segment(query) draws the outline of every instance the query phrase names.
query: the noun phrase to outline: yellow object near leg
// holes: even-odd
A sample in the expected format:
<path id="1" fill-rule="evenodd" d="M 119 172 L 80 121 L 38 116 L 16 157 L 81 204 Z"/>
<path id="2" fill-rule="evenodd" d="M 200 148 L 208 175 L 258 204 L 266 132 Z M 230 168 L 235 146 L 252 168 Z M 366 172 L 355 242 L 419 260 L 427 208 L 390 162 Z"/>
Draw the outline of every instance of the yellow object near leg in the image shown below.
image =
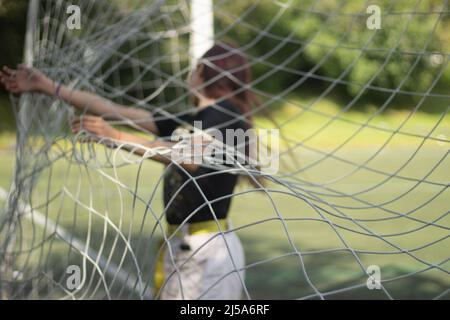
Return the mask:
<path id="1" fill-rule="evenodd" d="M 164 257 L 165 253 L 164 240 L 161 240 L 160 244 L 161 250 L 161 251 L 158 256 L 156 262 L 154 276 L 154 296 L 156 296 L 159 292 L 164 282 L 165 275 L 164 274 Z"/>
<path id="2" fill-rule="evenodd" d="M 219 219 L 217 220 L 211 220 L 199 222 L 192 223 L 188 224 L 188 233 L 191 235 L 195 235 L 205 233 L 216 233 L 221 231 L 223 232 L 228 230 L 228 219 Z M 168 236 L 171 236 L 175 231 L 175 230 L 179 228 L 179 225 L 168 225 Z"/>
<path id="3" fill-rule="evenodd" d="M 182 232 L 180 226 L 181 225 L 168 225 L 167 230 L 167 237 L 173 239 L 168 242 L 172 243 L 174 237 L 183 241 L 187 235 L 194 236 L 200 236 L 209 234 L 213 235 L 218 233 L 227 231 L 229 228 L 229 224 L 227 219 L 220 219 L 218 220 L 211 220 L 187 224 L 187 234 Z M 159 255 L 156 260 L 155 271 L 153 277 L 153 290 L 155 298 L 158 294 L 161 298 L 161 293 L 164 297 L 164 292 L 160 293 L 161 289 L 164 291 L 163 286 L 166 280 L 166 275 L 164 271 L 166 270 L 165 265 L 167 262 L 165 257 L 167 248 L 166 247 L 170 243 L 165 243 L 164 239 L 161 239 L 160 246 L 161 249 Z M 181 275 L 186 271 L 180 270 Z M 212 253 L 210 259 L 214 256 Z M 183 267 L 187 270 L 187 266 Z"/>

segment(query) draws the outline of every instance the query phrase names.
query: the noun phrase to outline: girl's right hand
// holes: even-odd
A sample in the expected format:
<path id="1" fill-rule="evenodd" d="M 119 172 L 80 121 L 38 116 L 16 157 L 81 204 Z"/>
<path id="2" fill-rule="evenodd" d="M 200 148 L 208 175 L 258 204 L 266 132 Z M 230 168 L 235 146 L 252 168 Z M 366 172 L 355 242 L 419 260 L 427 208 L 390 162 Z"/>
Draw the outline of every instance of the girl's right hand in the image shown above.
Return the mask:
<path id="1" fill-rule="evenodd" d="M 52 81 L 46 77 L 43 73 L 36 69 L 31 68 L 21 65 L 17 70 L 11 69 L 5 66 L 3 68 L 0 72 L 0 80 L 3 84 L 7 90 L 14 94 L 19 94 L 23 92 L 41 92 L 46 93 L 51 90 L 52 85 Z"/>

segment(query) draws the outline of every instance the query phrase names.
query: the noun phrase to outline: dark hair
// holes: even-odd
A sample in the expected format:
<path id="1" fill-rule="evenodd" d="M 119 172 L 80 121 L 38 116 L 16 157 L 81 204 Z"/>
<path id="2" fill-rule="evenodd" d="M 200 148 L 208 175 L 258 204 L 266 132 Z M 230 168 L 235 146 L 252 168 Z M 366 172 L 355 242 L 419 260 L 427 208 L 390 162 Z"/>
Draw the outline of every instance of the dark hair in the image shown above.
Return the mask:
<path id="1" fill-rule="evenodd" d="M 230 42 L 219 42 L 209 49 L 201 58 L 197 66 L 197 70 L 201 70 L 199 75 L 204 83 L 203 91 L 205 96 L 212 99 L 218 99 L 225 98 L 238 108 L 246 117 L 249 128 L 253 127 L 253 123 L 251 110 L 259 101 L 255 94 L 250 90 L 251 76 L 250 67 L 246 57 L 240 49 L 234 44 Z M 247 179 L 250 184 L 259 189 L 265 183 L 261 177 L 255 177 L 257 182 L 247 175 Z M 194 96 L 194 103 L 198 104 L 198 99 Z M 251 151 L 247 148 L 248 156 Z M 259 171 L 259 165 L 255 168 Z"/>
<path id="2" fill-rule="evenodd" d="M 245 115 L 251 127 L 252 121 L 251 111 L 252 107 L 258 103 L 256 95 L 250 90 L 249 85 L 251 81 L 251 71 L 246 57 L 238 47 L 230 42 L 219 42 L 209 49 L 201 58 L 196 68 L 201 68 L 200 72 L 200 76 L 205 84 L 203 89 L 204 93 L 208 98 L 217 99 L 225 97 L 230 101 Z"/>

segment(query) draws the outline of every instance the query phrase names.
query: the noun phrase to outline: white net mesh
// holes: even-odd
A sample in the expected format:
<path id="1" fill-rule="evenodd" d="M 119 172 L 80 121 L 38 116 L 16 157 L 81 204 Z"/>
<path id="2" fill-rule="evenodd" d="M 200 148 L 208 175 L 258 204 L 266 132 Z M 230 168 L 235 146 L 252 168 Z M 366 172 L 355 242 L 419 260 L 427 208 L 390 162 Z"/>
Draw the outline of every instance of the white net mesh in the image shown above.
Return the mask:
<path id="1" fill-rule="evenodd" d="M 411 0 L 401 12 L 392 1 L 383 5 L 383 30 L 367 30 L 365 26 L 367 1 L 356 1 L 331 4 L 327 1 L 214 1 L 215 40 L 234 39 L 246 54 L 254 71 L 252 90 L 261 98 L 261 104 L 253 110 L 256 126 L 281 129 L 281 163 L 279 172 L 267 177 L 268 183 L 260 193 L 248 186 L 240 186 L 233 195 L 231 214 L 235 231 L 242 240 L 246 254 L 243 298 L 409 298 L 449 298 L 449 235 L 448 200 L 450 123 L 448 116 L 450 91 L 438 91 L 440 79 L 448 72 L 449 52 L 436 47 L 449 39 L 438 39 L 435 31 L 448 25 L 448 4 L 433 5 Z M 38 94 L 26 94 L 14 99 L 18 127 L 15 177 L 1 221 L 1 251 L 0 290 L 6 298 L 150 298 L 159 296 L 152 289 L 156 254 L 165 235 L 164 210 L 161 197 L 162 166 L 120 150 L 106 148 L 100 143 L 80 143 L 81 136 L 70 134 L 69 121 L 74 111 L 60 100 Z M 43 0 L 38 2 L 37 19 L 31 27 L 31 55 L 34 65 L 50 77 L 75 88 L 87 90 L 121 104 L 178 114 L 194 108 L 188 101 L 189 92 L 186 81 L 190 70 L 189 41 L 191 17 L 189 1 L 87 1 Z M 68 4 L 79 5 L 82 15 L 82 30 L 70 31 L 66 25 Z M 80 266 L 83 286 L 73 291 L 67 287 L 68 266 Z M 368 266 L 380 266 L 381 286 L 379 290 L 367 289 Z M 410 99 L 406 111 L 394 108 L 401 97 Z M 379 47 L 379 38 L 389 32 L 390 47 Z M 301 61 L 312 61 L 311 56 L 320 57 L 311 69 L 304 67 Z M 419 32 L 410 27 L 425 17 L 427 22 Z M 344 98 L 333 99 L 343 86 L 351 93 Z M 324 75 L 320 70 L 336 67 L 335 76 Z M 435 105 L 445 106 L 438 112 L 422 114 Z M 432 72 L 425 77 L 419 70 L 424 63 Z M 376 102 L 366 102 L 368 94 L 377 94 Z M 297 22 L 297 26 L 287 30 L 285 21 Z M 412 38 L 414 51 L 403 49 Z M 265 118 L 265 111 L 271 112 L 274 123 Z M 332 32 L 340 33 L 338 38 L 330 39 Z"/>

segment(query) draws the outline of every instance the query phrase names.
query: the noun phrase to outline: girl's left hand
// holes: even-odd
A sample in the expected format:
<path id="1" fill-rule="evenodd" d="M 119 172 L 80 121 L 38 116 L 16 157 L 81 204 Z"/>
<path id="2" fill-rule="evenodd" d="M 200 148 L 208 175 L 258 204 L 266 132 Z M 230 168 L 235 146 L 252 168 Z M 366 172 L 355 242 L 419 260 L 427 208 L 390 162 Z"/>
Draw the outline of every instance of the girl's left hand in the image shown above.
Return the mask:
<path id="1" fill-rule="evenodd" d="M 116 140 L 119 140 L 120 136 L 120 132 L 107 123 L 103 118 L 95 116 L 86 115 L 79 117 L 75 118 L 72 122 L 72 132 L 76 134 L 77 133 L 83 130 L 88 132 L 94 135 L 99 138 L 108 138 Z"/>

